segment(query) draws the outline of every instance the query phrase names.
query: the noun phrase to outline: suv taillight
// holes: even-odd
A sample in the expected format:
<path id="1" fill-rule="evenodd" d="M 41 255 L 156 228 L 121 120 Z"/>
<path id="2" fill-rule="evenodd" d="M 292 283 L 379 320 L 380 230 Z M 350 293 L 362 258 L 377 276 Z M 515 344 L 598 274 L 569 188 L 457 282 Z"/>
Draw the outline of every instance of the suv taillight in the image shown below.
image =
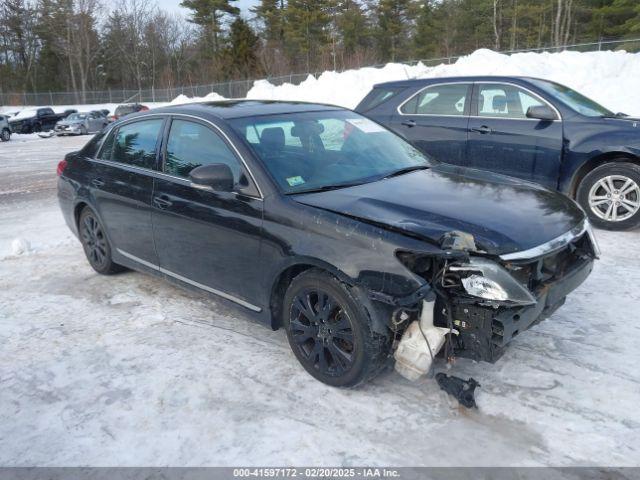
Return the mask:
<path id="1" fill-rule="evenodd" d="M 67 161 L 65 160 L 63 160 L 59 162 L 57 168 L 57 176 L 60 176 L 64 171 L 67 165 Z"/>

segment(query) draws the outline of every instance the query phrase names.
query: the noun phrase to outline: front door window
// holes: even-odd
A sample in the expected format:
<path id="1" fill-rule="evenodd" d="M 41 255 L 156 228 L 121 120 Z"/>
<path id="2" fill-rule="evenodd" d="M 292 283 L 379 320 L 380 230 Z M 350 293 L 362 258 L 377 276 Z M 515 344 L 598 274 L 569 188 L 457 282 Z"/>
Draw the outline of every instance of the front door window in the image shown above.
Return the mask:
<path id="1" fill-rule="evenodd" d="M 541 99 L 525 90 L 513 85 L 499 84 L 480 84 L 478 88 L 477 105 L 478 116 L 483 117 L 495 118 L 526 119 L 526 113 L 529 107 L 547 105 Z"/>

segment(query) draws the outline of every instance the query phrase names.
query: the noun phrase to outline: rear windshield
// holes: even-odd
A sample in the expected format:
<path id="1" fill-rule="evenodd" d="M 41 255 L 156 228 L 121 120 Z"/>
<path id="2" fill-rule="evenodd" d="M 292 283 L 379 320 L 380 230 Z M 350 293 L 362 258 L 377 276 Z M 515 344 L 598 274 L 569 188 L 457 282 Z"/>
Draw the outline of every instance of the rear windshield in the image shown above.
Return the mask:
<path id="1" fill-rule="evenodd" d="M 375 88 L 361 101 L 356 110 L 359 111 L 367 111 L 372 109 L 380 105 L 395 96 L 403 90 L 403 88 L 395 87 L 396 88 L 386 87 L 378 87 L 380 88 Z"/>

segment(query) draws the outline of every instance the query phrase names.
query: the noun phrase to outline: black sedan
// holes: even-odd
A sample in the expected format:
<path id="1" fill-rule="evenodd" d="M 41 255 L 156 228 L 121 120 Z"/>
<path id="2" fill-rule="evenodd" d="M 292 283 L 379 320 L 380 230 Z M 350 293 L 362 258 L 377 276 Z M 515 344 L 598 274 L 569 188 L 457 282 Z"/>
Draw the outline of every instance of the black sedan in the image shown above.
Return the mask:
<path id="1" fill-rule="evenodd" d="M 404 353 L 425 355 L 415 338 L 405 338 L 415 321 L 444 333 L 443 353 L 493 362 L 499 358 L 508 342 L 519 333 L 552 313 L 589 274 L 598 250 L 584 213 L 573 201 L 557 193 L 521 180 L 434 162 L 382 126 L 351 111 L 326 105 L 257 101 L 233 101 L 168 107 L 130 116 L 113 124 L 59 164 L 58 199 L 67 224 L 80 240 L 90 264 L 99 273 L 112 274 L 127 268 L 155 274 L 236 303 L 275 329 L 284 326 L 294 353 L 309 374 L 333 386 L 352 386 L 369 379 L 388 363 L 400 339 Z"/>

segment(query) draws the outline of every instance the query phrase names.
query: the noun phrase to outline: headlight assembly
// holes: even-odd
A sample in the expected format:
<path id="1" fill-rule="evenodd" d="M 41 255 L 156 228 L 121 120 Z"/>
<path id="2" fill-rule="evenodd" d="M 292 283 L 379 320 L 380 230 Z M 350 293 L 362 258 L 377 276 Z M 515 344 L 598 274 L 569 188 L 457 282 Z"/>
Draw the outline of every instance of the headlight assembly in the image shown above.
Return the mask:
<path id="1" fill-rule="evenodd" d="M 536 304 L 536 300 L 528 289 L 519 283 L 501 266 L 493 261 L 473 256 L 468 263 L 450 265 L 447 269 L 451 272 L 456 272 L 460 274 L 462 286 L 469 295 L 487 300 L 522 305 Z"/>

